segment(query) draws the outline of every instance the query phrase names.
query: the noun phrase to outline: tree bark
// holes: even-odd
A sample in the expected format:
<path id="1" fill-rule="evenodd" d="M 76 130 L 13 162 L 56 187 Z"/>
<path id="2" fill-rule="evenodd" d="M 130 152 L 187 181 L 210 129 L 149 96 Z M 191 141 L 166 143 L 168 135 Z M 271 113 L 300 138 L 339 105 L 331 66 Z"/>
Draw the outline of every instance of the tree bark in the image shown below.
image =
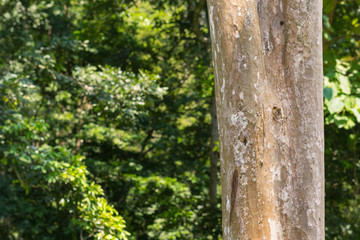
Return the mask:
<path id="1" fill-rule="evenodd" d="M 234 239 L 271 240 L 324 239 L 324 151 L 322 77 L 322 0 L 272 0 L 268 1 L 228 0 L 208 0 L 209 19 L 214 67 L 217 112 L 219 129 L 222 194 L 223 234 L 224 239 Z"/>
<path id="2" fill-rule="evenodd" d="M 214 211 L 216 210 L 217 206 L 217 187 L 218 177 L 217 172 L 218 172 L 217 168 L 218 160 L 218 152 L 213 150 L 215 146 L 215 143 L 218 139 L 218 130 L 217 123 L 216 106 L 215 97 L 213 97 L 211 103 L 211 138 L 210 151 L 211 149 L 210 156 L 210 185 L 209 190 L 210 208 Z"/>

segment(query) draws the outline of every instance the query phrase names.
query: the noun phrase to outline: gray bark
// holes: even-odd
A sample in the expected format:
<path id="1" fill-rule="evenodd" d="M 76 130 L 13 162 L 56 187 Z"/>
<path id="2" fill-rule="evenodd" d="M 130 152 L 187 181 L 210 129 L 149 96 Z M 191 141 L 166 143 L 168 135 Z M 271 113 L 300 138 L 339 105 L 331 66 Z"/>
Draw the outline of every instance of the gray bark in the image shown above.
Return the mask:
<path id="1" fill-rule="evenodd" d="M 317 0 L 208 0 L 209 19 L 214 67 L 217 112 L 219 129 L 222 194 L 223 239 L 266 239 L 271 240 L 324 239 L 324 157 L 322 75 L 322 0 Z"/>

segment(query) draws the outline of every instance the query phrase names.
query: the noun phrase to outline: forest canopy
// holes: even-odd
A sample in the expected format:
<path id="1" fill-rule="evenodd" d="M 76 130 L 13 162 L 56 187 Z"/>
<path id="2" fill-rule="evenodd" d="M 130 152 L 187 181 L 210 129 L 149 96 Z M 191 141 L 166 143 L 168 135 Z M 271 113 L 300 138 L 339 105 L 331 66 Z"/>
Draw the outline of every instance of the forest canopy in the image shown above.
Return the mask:
<path id="1" fill-rule="evenodd" d="M 210 179 L 210 154 L 219 150 L 211 141 L 211 110 L 214 91 L 206 1 L 176 0 L 0 0 L 0 238 L 5 240 L 34 239 L 221 239 L 221 201 L 219 180 L 215 209 L 210 203 L 209 195 Z M 360 235 L 360 164 L 357 144 L 359 139 L 360 109 L 360 0 L 324 0 L 323 17 L 324 97 L 326 192 L 326 239 L 357 239 Z"/>

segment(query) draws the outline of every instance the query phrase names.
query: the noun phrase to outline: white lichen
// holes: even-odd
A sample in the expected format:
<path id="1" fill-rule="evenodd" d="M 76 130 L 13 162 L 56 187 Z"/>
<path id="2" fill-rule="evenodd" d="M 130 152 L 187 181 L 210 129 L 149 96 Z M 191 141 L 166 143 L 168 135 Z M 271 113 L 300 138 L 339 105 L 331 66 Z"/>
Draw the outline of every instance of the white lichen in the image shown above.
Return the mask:
<path id="1" fill-rule="evenodd" d="M 209 13 L 210 30 L 213 42 L 216 42 L 216 40 L 215 27 L 213 14 L 214 12 L 214 6 L 210 6 Z"/>
<path id="2" fill-rule="evenodd" d="M 247 59 L 245 55 L 242 55 L 238 57 L 237 56 L 236 61 L 238 70 L 241 71 L 242 69 L 246 69 L 247 67 Z"/>
<path id="3" fill-rule="evenodd" d="M 227 197 L 226 208 L 227 212 L 230 212 L 230 200 L 228 195 Z"/>
<path id="4" fill-rule="evenodd" d="M 244 113 L 241 111 L 237 112 L 239 113 L 233 114 L 232 113 L 230 120 L 232 125 L 237 127 L 237 130 L 238 128 L 240 132 L 244 130 L 247 126 L 248 122 L 246 117 Z"/>
<path id="5" fill-rule="evenodd" d="M 276 221 L 277 220 L 272 220 L 270 217 L 268 220 L 270 227 L 271 240 L 282 240 L 283 238 L 282 234 L 282 230 L 280 222 Z"/>
<path id="6" fill-rule="evenodd" d="M 243 92 L 242 91 L 239 95 L 240 100 L 243 100 L 244 96 Z"/>
<path id="7" fill-rule="evenodd" d="M 223 83 L 221 89 L 222 97 L 222 101 L 224 101 L 225 97 L 225 78 L 223 78 Z"/>
<path id="8" fill-rule="evenodd" d="M 243 219 L 241 217 L 240 220 L 240 233 L 244 233 L 245 232 L 245 228 Z"/>

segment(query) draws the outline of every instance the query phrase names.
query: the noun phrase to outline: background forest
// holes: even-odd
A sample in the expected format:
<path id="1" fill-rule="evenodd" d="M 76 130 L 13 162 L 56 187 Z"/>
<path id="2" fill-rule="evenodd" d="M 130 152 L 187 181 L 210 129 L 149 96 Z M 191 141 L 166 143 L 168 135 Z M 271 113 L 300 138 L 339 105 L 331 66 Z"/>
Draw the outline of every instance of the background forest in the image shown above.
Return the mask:
<path id="1" fill-rule="evenodd" d="M 213 87 L 209 34 L 205 0 L 0 0 L 0 240 L 17 239 L 221 239 L 221 198 L 219 189 L 216 200 L 209 197 L 210 181 L 210 155 L 216 155 L 217 147 L 212 141 L 214 114 L 211 115 Z M 360 239 L 360 188 L 359 184 L 360 166 L 359 156 L 360 124 L 360 0 L 325 0 L 323 17 L 324 75 L 324 101 L 326 144 L 326 239 Z"/>

